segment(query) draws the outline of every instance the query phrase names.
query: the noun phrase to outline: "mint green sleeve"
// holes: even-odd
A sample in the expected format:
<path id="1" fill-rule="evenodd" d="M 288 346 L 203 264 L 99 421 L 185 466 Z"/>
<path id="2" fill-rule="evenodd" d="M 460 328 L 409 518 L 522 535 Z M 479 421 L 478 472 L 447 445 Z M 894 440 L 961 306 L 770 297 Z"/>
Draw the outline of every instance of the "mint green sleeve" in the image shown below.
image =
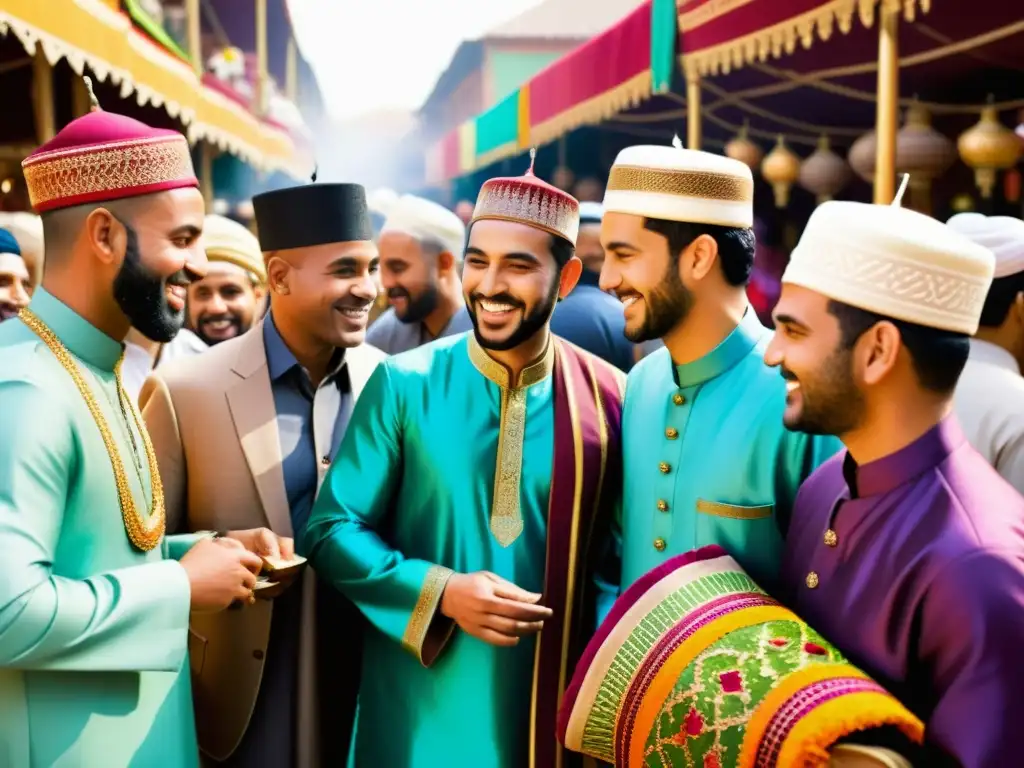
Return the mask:
<path id="1" fill-rule="evenodd" d="M 616 502 L 608 533 L 597 556 L 594 580 L 596 587 L 596 611 L 597 627 L 603 622 L 620 594 L 622 545 L 622 501 L 621 496 Z"/>
<path id="2" fill-rule="evenodd" d="M 843 448 L 841 441 L 833 436 L 817 435 L 813 436 L 799 432 L 790 432 L 786 430 L 783 442 L 785 454 L 776 486 L 776 514 L 779 521 L 780 531 L 784 537 L 792 522 L 792 513 L 799 487 L 819 466 L 833 456 Z"/>
<path id="3" fill-rule="evenodd" d="M 377 531 L 390 510 L 402 471 L 402 418 L 399 395 L 387 360 L 377 367 L 359 396 L 340 449 L 316 501 L 305 532 L 299 543 L 301 553 L 305 554 L 318 575 L 352 600 L 375 627 L 429 666 L 444 647 L 454 625 L 440 614 L 441 596 L 453 571 L 425 560 L 410 559 L 384 541 Z"/>
<path id="4" fill-rule="evenodd" d="M 54 575 L 52 568 L 74 476 L 82 465 L 65 405 L 36 384 L 21 381 L 0 383 L 0 533 L 0 668 L 91 671 L 178 671 L 186 655 L 190 589 L 184 569 L 174 560 L 164 560 L 97 574 L 82 580 Z M 95 510 L 95 515 L 120 515 L 119 510 Z M 83 502 L 83 515 L 89 512 L 88 502 Z"/>
<path id="5" fill-rule="evenodd" d="M 163 551 L 165 558 L 173 560 L 180 560 L 192 547 L 196 543 L 203 538 L 207 538 L 209 534 L 199 534 L 192 533 L 167 536 L 163 539 Z"/>

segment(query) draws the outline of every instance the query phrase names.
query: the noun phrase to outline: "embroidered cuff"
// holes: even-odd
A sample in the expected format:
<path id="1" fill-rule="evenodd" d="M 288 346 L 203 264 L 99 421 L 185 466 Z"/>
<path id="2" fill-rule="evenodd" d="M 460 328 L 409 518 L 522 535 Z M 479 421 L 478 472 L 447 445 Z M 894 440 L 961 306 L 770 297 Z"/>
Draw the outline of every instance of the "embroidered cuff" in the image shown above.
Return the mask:
<path id="1" fill-rule="evenodd" d="M 447 582 L 453 574 L 452 570 L 442 566 L 433 565 L 428 569 L 417 601 L 403 635 L 402 645 L 415 656 L 425 666 L 430 666 L 444 647 L 454 628 L 454 622 L 439 614 L 440 603 Z"/>

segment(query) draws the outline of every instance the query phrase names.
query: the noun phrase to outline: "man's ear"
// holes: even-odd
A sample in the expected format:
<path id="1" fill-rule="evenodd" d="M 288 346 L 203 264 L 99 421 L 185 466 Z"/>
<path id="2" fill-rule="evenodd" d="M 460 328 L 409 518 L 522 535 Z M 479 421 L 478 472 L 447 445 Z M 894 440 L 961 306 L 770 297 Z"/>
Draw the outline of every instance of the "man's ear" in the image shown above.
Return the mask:
<path id="1" fill-rule="evenodd" d="M 104 264 L 114 264 L 123 259 L 127 246 L 127 232 L 124 226 L 105 208 L 100 207 L 93 210 L 86 216 L 84 230 L 86 239 L 94 255 Z"/>
<path id="2" fill-rule="evenodd" d="M 570 294 L 577 284 L 582 274 L 582 262 L 577 256 L 573 255 L 561 269 L 559 281 L 559 299 L 563 299 Z"/>
<path id="3" fill-rule="evenodd" d="M 285 260 L 277 255 L 275 251 L 265 255 L 268 280 L 268 285 L 272 293 L 282 295 L 286 295 L 291 292 L 289 284 L 291 272 L 291 265 Z"/>
<path id="4" fill-rule="evenodd" d="M 437 255 L 437 264 L 438 272 L 443 274 L 452 271 L 455 267 L 457 261 L 454 255 L 450 251 L 444 250 Z"/>
<path id="5" fill-rule="evenodd" d="M 903 347 L 901 336 L 896 326 L 887 321 L 881 321 L 866 331 L 857 342 L 855 346 L 855 354 L 860 358 L 862 379 L 866 385 L 873 385 L 880 383 L 896 366 L 900 352 Z"/>
<path id="6" fill-rule="evenodd" d="M 713 270 L 718 259 L 718 245 L 716 240 L 708 234 L 701 234 L 686 249 L 683 256 L 689 265 L 692 278 L 697 281 L 704 279 Z"/>

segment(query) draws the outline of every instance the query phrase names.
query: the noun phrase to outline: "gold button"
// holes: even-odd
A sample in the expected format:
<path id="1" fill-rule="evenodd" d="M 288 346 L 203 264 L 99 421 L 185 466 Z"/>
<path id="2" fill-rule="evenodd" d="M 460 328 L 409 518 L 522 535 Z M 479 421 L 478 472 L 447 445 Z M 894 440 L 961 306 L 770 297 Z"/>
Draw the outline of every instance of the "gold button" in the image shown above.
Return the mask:
<path id="1" fill-rule="evenodd" d="M 329 456 L 324 455 L 321 460 L 321 464 L 324 466 L 329 466 L 331 462 Z"/>
<path id="2" fill-rule="evenodd" d="M 657 502 L 657 509 L 662 512 L 667 512 L 669 508 L 668 502 L 663 499 L 659 499 Z"/>
<path id="3" fill-rule="evenodd" d="M 672 440 L 677 439 L 678 435 L 678 430 L 669 426 L 665 431 L 666 438 Z"/>
<path id="4" fill-rule="evenodd" d="M 666 542 L 663 538 L 659 537 L 654 540 L 653 544 L 655 549 L 660 552 L 665 550 L 666 546 Z"/>
<path id="5" fill-rule="evenodd" d="M 675 405 L 680 406 L 685 403 L 685 398 L 681 393 L 677 393 L 672 396 L 672 401 Z"/>
<path id="6" fill-rule="evenodd" d="M 671 472 L 671 465 L 666 462 L 660 462 L 659 467 L 660 473 L 667 474 Z"/>
<path id="7" fill-rule="evenodd" d="M 808 573 L 805 581 L 806 585 L 809 589 L 814 589 L 818 587 L 819 583 L 819 577 L 817 573 L 813 571 Z"/>
<path id="8" fill-rule="evenodd" d="M 838 539 L 836 531 L 830 528 L 825 532 L 824 537 L 824 544 L 829 547 L 836 547 L 838 543 Z"/>

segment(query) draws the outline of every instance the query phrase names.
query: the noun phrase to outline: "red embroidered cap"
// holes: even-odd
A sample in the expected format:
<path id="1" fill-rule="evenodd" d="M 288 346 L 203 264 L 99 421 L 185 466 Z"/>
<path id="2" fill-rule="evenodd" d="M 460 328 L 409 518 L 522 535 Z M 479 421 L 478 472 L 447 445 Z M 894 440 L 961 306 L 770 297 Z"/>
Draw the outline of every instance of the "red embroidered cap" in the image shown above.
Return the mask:
<path id="1" fill-rule="evenodd" d="M 182 134 L 175 131 L 153 128 L 135 119 L 101 110 L 93 97 L 93 108 L 90 113 L 69 123 L 56 136 L 25 159 L 22 164 L 32 206 L 39 213 L 90 203 L 96 203 L 187 187 L 198 187 L 188 142 Z"/>

